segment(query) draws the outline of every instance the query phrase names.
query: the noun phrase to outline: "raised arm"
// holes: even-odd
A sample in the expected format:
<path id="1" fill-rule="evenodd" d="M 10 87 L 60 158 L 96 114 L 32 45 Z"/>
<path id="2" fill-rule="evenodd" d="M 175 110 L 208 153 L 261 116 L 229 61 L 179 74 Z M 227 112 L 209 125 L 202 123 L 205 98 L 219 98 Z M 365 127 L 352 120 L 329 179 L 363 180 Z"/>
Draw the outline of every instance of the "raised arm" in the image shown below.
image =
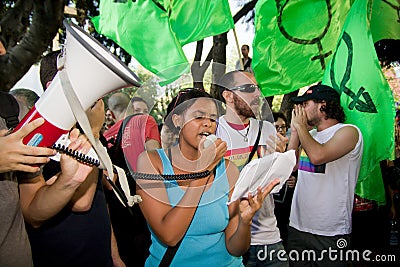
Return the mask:
<path id="1" fill-rule="evenodd" d="M 303 107 L 299 105 L 296 105 L 292 113 L 292 124 L 296 131 L 302 147 L 306 152 L 311 162 L 316 165 L 319 165 L 324 163 L 333 161 L 343 156 L 351 151 L 356 145 L 359 139 L 359 134 L 356 128 L 352 126 L 346 126 L 337 131 L 329 141 L 323 144 L 318 143 L 311 135 L 309 132 L 309 128 L 307 125 L 307 118 Z"/>
<path id="2" fill-rule="evenodd" d="M 90 173 L 85 181 L 79 186 L 71 200 L 70 204 L 72 207 L 72 211 L 77 212 L 83 212 L 87 211 L 91 208 L 94 196 L 96 191 L 98 180 L 99 170 L 96 166 Z M 91 128 L 93 134 L 95 138 L 100 138 L 100 131 L 105 119 L 104 104 L 103 100 L 99 99 L 91 108 L 89 108 L 86 112 Z"/>
<path id="3" fill-rule="evenodd" d="M 91 171 L 92 167 L 78 162 L 74 159 L 64 154 L 61 157 L 61 168 L 62 172 L 52 185 L 47 185 L 41 175 L 31 180 L 23 180 L 19 182 L 20 194 L 20 201 L 25 220 L 34 227 L 38 227 L 44 222 L 52 217 L 62 210 L 70 201 L 77 189 L 85 180 L 88 175 Z M 70 138 L 72 143 L 68 147 L 86 154 L 89 149 L 91 144 L 82 136 L 78 137 L 80 132 L 76 129 L 71 132 Z"/>
<path id="4" fill-rule="evenodd" d="M 188 186 L 184 195 L 178 204 L 174 208 L 170 205 L 164 184 L 160 181 L 149 181 L 137 180 L 137 194 L 141 195 L 143 200 L 140 207 L 145 217 L 151 228 L 160 240 L 165 244 L 170 246 L 174 246 L 181 240 L 190 224 L 191 220 L 195 213 L 197 204 L 199 203 L 204 186 L 209 178 L 208 177 L 191 181 Z M 162 166 L 161 161 L 156 151 L 143 152 L 139 157 L 137 168 L 138 172 L 157 174 L 162 173 Z"/>

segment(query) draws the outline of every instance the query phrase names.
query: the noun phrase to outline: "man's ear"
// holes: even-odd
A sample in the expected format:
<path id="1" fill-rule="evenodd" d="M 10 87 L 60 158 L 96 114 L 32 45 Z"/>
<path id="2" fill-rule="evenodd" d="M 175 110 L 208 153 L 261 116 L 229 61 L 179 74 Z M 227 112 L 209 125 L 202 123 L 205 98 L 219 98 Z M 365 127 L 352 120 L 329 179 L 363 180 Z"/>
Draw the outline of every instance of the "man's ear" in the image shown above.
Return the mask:
<path id="1" fill-rule="evenodd" d="M 224 98 L 226 103 L 232 103 L 233 101 L 233 92 L 232 92 L 228 90 L 224 90 L 222 93 L 222 97 Z"/>
<path id="2" fill-rule="evenodd" d="M 322 104 L 320 108 L 321 113 L 322 112 L 325 112 L 326 110 L 326 102 L 323 101 L 321 104 Z"/>

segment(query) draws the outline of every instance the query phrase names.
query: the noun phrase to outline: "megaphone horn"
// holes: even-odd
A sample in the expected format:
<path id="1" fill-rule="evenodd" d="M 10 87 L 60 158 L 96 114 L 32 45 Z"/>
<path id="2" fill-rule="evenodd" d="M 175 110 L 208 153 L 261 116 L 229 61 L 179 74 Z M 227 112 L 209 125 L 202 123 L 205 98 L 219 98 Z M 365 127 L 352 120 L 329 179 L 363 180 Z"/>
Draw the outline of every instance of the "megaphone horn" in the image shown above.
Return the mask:
<path id="1" fill-rule="evenodd" d="M 67 71 L 70 83 L 85 111 L 97 100 L 106 94 L 118 89 L 129 86 L 140 86 L 140 79 L 123 63 L 115 56 L 91 36 L 75 25 L 65 20 L 63 23 L 66 28 L 67 33 L 63 61 L 63 69 L 58 72 L 50 85 L 40 98 L 35 105 L 22 120 L 15 130 L 36 119 L 42 117 L 45 119 L 45 123 L 24 138 L 23 142 L 28 145 L 35 146 L 51 146 L 63 134 L 69 131 L 76 122 L 74 115 L 64 94 L 60 79 L 60 71 Z"/>

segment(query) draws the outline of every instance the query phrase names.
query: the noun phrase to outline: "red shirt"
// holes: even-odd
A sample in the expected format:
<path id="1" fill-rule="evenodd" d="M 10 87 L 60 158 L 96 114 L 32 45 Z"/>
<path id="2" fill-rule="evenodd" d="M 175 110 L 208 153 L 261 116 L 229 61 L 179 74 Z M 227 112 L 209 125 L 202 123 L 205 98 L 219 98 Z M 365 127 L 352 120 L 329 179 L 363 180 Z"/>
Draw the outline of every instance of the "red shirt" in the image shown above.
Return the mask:
<path id="1" fill-rule="evenodd" d="M 136 165 L 138 156 L 145 150 L 145 143 L 148 139 L 152 139 L 158 141 L 158 143 L 161 143 L 160 133 L 159 133 L 157 124 L 154 118 L 146 114 L 140 114 L 132 117 L 126 125 L 124 131 L 121 142 L 121 146 L 123 150 L 126 159 L 129 166 L 132 171 L 136 171 Z M 104 133 L 104 136 L 108 141 L 113 138 L 116 139 L 118 132 L 123 120 L 120 120 Z M 109 146 L 113 146 L 110 143 Z"/>

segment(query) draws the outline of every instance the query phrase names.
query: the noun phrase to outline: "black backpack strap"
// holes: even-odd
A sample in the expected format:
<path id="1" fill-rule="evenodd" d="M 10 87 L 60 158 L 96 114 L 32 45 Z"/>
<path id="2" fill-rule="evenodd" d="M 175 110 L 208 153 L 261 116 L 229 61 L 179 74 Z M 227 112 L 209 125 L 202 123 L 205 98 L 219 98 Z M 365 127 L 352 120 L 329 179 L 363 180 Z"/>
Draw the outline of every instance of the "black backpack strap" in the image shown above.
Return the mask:
<path id="1" fill-rule="evenodd" d="M 113 143 L 114 147 L 114 151 L 113 156 L 116 157 L 117 157 L 119 152 L 121 151 L 122 153 L 121 141 L 122 143 L 122 137 L 126 126 L 132 117 L 142 114 L 143 113 L 138 113 L 136 114 L 130 115 L 124 119 L 120 127 L 117 135 Z M 126 172 L 128 170 L 124 168 Z"/>
<path id="2" fill-rule="evenodd" d="M 183 237 L 174 247 L 168 246 L 168 247 L 161 261 L 160 262 L 159 267 L 169 267 L 183 239 Z"/>
<path id="3" fill-rule="evenodd" d="M 259 123 L 259 129 L 257 137 L 252 149 L 251 153 L 249 155 L 248 159 L 246 163 L 246 165 L 251 161 L 254 155 L 258 148 L 259 142 L 261 135 L 261 133 L 263 125 L 263 121 L 262 120 L 258 121 Z M 250 125 L 249 126 L 250 128 Z"/>
<path id="4" fill-rule="evenodd" d="M 181 244 L 183 239 L 186 235 L 186 234 L 192 223 L 194 217 L 197 211 L 198 207 L 206 188 L 206 187 L 205 185 L 204 187 L 198 205 L 197 204 L 195 212 L 192 217 L 189 225 L 185 232 L 184 236 L 181 239 L 174 247 L 168 246 L 166 251 L 158 266 L 159 267 L 169 267 Z M 216 172 L 216 168 L 214 168 L 213 172 L 215 178 Z M 207 179 L 206 185 L 208 184 L 210 178 Z"/>
<path id="5" fill-rule="evenodd" d="M 0 91 L 0 115 L 5 121 L 8 128 L 14 128 L 18 125 L 19 121 L 18 117 L 19 115 L 19 106 L 17 100 L 11 95 L 5 92 Z"/>
<path id="6" fill-rule="evenodd" d="M 169 267 L 183 239 L 183 237 L 174 247 L 168 246 L 166 251 L 162 259 L 159 264 L 159 267 Z M 167 153 L 168 158 L 172 165 L 172 153 L 171 148 L 168 148 Z M 186 236 L 186 233 L 185 234 Z"/>
<path id="7" fill-rule="evenodd" d="M 182 241 L 186 234 L 192 222 L 195 215 L 195 214 L 194 214 L 188 227 L 185 233 L 185 234 L 178 243 L 174 246 L 173 247 L 169 246 L 168 246 L 166 251 L 161 260 L 159 264 L 159 267 L 169 267 L 182 242 Z M 172 155 L 171 148 L 168 148 L 167 152 L 168 154 L 168 158 L 172 165 Z M 216 177 L 216 166 L 213 171 L 214 177 Z M 203 196 L 206 187 L 204 187 L 202 194 Z M 198 205 L 197 204 L 195 213 L 197 212 Z M 199 201 L 200 202 L 201 201 L 201 197 Z M 208 179 L 207 182 L 208 184 Z"/>

